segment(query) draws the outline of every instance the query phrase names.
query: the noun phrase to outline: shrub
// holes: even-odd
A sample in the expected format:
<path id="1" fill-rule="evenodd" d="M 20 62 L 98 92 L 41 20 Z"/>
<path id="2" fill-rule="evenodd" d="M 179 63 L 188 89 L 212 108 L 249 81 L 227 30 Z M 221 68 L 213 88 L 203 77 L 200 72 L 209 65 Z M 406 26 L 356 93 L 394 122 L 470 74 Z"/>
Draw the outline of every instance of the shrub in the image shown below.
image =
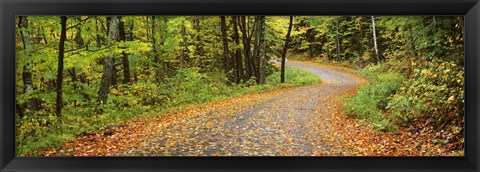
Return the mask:
<path id="1" fill-rule="evenodd" d="M 458 66 L 452 62 L 429 62 L 429 63 L 418 66 L 414 69 L 412 77 L 404 82 L 397 93 L 392 97 L 390 102 L 387 107 L 395 119 L 405 122 L 411 120 L 415 117 L 423 116 L 433 118 L 433 121 L 437 123 L 441 122 L 444 123 L 452 119 L 459 119 L 459 117 L 463 117 L 464 111 L 464 72 L 463 67 Z"/>
<path id="2" fill-rule="evenodd" d="M 176 75 L 171 78 L 167 78 L 166 81 L 161 87 L 162 90 L 166 90 L 166 92 L 170 100 L 168 103 L 168 106 L 174 107 L 179 105 L 197 103 L 205 101 L 211 99 L 212 87 L 212 80 L 205 74 L 199 72 L 200 68 L 193 67 L 191 68 L 184 68 L 177 71 Z"/>

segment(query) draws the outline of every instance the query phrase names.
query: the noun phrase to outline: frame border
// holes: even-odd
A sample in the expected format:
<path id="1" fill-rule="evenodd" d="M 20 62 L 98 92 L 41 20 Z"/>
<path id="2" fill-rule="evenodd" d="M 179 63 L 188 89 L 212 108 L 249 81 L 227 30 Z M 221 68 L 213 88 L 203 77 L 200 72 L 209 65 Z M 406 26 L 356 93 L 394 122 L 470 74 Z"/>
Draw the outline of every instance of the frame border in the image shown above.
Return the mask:
<path id="1" fill-rule="evenodd" d="M 478 172 L 480 163 L 479 143 L 480 139 L 479 101 L 480 95 L 479 85 L 480 49 L 480 5 L 479 0 L 329 0 L 191 0 L 99 0 L 0 0 L 0 138 L 0 171 L 138 171 L 320 171 L 446 171 Z M 465 132 L 465 157 L 459 157 L 15 157 L 15 116 L 15 85 L 15 58 L 15 33 L 15 16 L 20 15 L 233 15 L 239 15 L 464 15 L 465 27 L 465 92 Z"/>

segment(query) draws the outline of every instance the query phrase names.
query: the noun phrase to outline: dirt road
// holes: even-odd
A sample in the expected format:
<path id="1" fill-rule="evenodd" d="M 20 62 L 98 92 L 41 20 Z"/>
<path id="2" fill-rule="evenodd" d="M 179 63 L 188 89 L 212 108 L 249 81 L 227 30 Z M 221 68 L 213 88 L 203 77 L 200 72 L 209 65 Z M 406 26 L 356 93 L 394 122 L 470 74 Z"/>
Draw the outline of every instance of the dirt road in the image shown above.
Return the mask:
<path id="1" fill-rule="evenodd" d="M 167 123 L 157 125 L 152 134 L 145 138 L 138 147 L 127 149 L 120 154 L 128 155 L 169 156 L 214 156 L 218 155 L 229 156 L 275 155 L 290 156 L 338 155 L 350 150 L 339 150 L 331 144 L 329 140 L 343 138 L 331 138 L 336 129 L 332 124 L 330 126 L 332 109 L 331 100 L 333 95 L 358 85 L 359 80 L 346 73 L 327 66 L 316 65 L 300 62 L 289 61 L 288 65 L 294 67 L 308 70 L 322 77 L 322 84 L 295 89 L 273 94 L 268 94 L 245 101 L 239 101 L 230 105 Z"/>

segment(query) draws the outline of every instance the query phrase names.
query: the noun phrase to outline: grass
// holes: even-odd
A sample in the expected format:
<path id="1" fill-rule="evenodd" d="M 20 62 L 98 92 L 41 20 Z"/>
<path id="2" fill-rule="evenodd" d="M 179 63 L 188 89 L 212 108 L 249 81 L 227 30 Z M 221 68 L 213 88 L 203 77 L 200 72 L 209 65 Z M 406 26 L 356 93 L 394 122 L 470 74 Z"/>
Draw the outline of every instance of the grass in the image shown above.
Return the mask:
<path id="1" fill-rule="evenodd" d="M 396 130 L 396 128 L 392 123 L 391 119 L 386 114 L 386 109 L 390 96 L 396 92 L 404 78 L 400 73 L 381 71 L 376 70 L 377 66 L 360 69 L 357 73 L 370 81 L 367 84 L 363 85 L 358 88 L 357 95 L 346 100 L 344 107 L 344 113 L 348 116 L 353 116 L 369 124 L 382 131 L 389 131 Z"/>
<path id="2" fill-rule="evenodd" d="M 248 81 L 244 84 L 234 85 L 227 85 L 222 75 L 218 73 L 200 73 L 197 69 L 189 68 L 180 71 L 173 77 L 161 83 L 143 82 L 139 82 L 132 85 L 121 85 L 117 88 L 111 88 L 110 95 L 107 104 L 98 106 L 94 99 L 69 103 L 65 103 L 63 111 L 63 116 L 59 117 L 52 115 L 46 115 L 39 112 L 32 116 L 20 118 L 17 115 L 17 134 L 16 138 L 17 146 L 17 155 L 23 156 L 36 155 L 41 155 L 42 150 L 51 149 L 58 147 L 80 135 L 86 132 L 97 132 L 123 121 L 132 120 L 136 118 L 143 118 L 159 116 L 171 111 L 181 109 L 188 106 L 203 105 L 205 104 L 251 93 L 256 93 L 281 88 L 317 84 L 322 80 L 316 75 L 305 70 L 287 67 L 285 75 L 286 83 L 280 84 L 280 71 L 275 71 L 266 78 L 266 83 L 262 85 L 258 85 L 253 81 Z M 103 114 L 96 113 L 98 109 L 103 109 Z M 93 88 L 92 96 L 96 95 Z"/>
<path id="3" fill-rule="evenodd" d="M 287 66 L 285 71 L 285 81 L 284 86 L 296 86 L 309 85 L 316 84 L 321 82 L 321 78 L 319 76 L 312 73 L 306 70 L 299 69 L 290 67 Z M 280 71 L 276 71 L 271 75 L 267 77 L 267 85 L 276 85 L 280 84 Z"/>

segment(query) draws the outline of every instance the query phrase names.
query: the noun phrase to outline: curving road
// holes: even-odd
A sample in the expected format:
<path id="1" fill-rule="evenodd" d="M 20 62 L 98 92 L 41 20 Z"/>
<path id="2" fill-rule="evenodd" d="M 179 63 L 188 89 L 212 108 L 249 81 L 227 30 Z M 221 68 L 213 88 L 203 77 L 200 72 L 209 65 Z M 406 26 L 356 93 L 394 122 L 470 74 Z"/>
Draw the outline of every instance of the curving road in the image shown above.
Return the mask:
<path id="1" fill-rule="evenodd" d="M 179 156 L 253 156 L 257 155 L 266 156 L 304 156 L 327 155 L 339 155 L 350 150 L 344 150 L 328 143 L 331 139 L 343 139 L 332 137 L 332 133 L 336 130 L 330 123 L 332 119 L 330 117 L 332 109 L 330 100 L 333 95 L 354 87 L 360 83 L 357 79 L 345 73 L 323 66 L 291 61 L 287 65 L 294 67 L 308 70 L 320 76 L 323 83 L 318 85 L 289 90 L 280 94 L 275 94 L 244 102 L 207 112 L 198 114 L 156 127 L 154 134 L 144 139 L 139 146 L 123 151 L 120 155 Z"/>

